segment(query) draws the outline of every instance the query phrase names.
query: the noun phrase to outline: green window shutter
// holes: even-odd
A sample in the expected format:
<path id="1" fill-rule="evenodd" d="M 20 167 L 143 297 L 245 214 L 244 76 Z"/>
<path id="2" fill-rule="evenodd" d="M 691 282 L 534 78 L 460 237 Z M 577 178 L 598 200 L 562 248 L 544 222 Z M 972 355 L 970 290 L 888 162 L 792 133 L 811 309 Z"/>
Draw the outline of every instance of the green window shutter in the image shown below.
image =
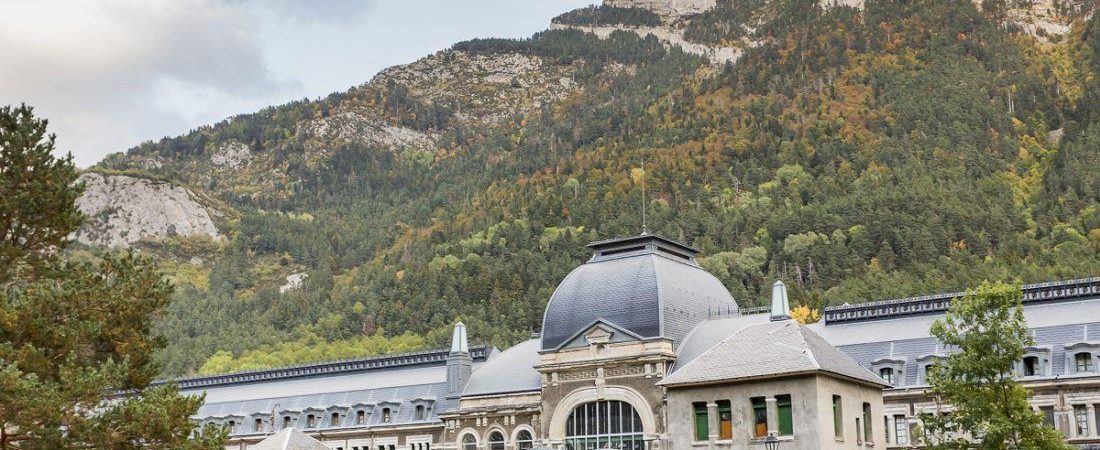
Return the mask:
<path id="1" fill-rule="evenodd" d="M 835 438 L 843 438 L 842 415 L 842 408 L 841 397 L 837 395 L 833 395 L 832 400 L 833 405 L 834 431 Z"/>
<path id="2" fill-rule="evenodd" d="M 780 395 L 776 397 L 778 413 L 778 426 L 779 434 L 784 436 L 793 435 L 793 424 L 791 395 Z"/>
<path id="3" fill-rule="evenodd" d="M 709 437 L 709 428 L 706 403 L 699 402 L 693 403 L 695 427 L 695 441 L 706 441 Z"/>

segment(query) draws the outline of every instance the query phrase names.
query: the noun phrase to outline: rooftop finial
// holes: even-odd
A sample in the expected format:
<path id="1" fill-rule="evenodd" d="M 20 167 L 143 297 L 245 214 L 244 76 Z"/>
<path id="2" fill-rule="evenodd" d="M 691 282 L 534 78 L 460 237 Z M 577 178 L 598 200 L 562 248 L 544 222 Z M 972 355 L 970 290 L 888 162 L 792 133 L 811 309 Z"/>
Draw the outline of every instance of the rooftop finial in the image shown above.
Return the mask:
<path id="1" fill-rule="evenodd" d="M 787 320 L 791 318 L 789 314 L 790 308 L 788 299 L 786 286 L 781 280 L 777 280 L 773 285 L 772 293 L 771 314 L 771 320 L 776 321 Z"/>
<path id="2" fill-rule="evenodd" d="M 452 338 L 451 353 L 469 353 L 469 349 L 466 328 L 462 322 L 458 322 L 454 327 Z"/>

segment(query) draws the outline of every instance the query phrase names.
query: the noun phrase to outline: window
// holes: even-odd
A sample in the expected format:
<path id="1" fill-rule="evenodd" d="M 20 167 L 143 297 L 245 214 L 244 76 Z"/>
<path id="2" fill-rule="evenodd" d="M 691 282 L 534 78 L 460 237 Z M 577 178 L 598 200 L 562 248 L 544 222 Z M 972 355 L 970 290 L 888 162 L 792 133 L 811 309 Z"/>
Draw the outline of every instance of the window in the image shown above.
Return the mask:
<path id="1" fill-rule="evenodd" d="M 391 416 L 391 412 L 390 408 L 383 408 L 382 411 L 382 421 L 383 423 L 387 423 L 391 422 L 392 417 Z"/>
<path id="2" fill-rule="evenodd" d="M 417 405 L 415 408 L 415 417 L 417 421 L 421 421 L 425 420 L 425 407 L 422 405 Z"/>
<path id="3" fill-rule="evenodd" d="M 308 414 L 310 415 L 307 415 L 306 427 L 311 429 L 316 427 L 316 419 L 314 415 L 312 414 Z"/>
<path id="4" fill-rule="evenodd" d="M 753 429 L 754 437 L 759 438 L 767 437 L 767 414 L 766 399 L 763 397 L 755 397 L 750 399 L 753 413 L 753 419 L 754 427 Z"/>
<path id="5" fill-rule="evenodd" d="M 1035 356 L 1029 356 L 1024 358 L 1023 363 L 1023 376 L 1034 376 L 1039 375 L 1039 358 Z"/>
<path id="6" fill-rule="evenodd" d="M 838 395 L 832 395 L 832 403 L 834 427 L 834 436 L 839 439 L 843 438 L 842 421 L 842 398 Z"/>
<path id="7" fill-rule="evenodd" d="M 254 420 L 254 424 L 253 431 L 256 432 L 262 432 L 263 430 L 263 419 L 261 418 L 257 418 Z"/>
<path id="8" fill-rule="evenodd" d="M 365 424 L 365 420 L 366 416 L 365 411 L 362 410 L 358 410 L 356 414 L 356 424 L 359 425 Z"/>
<path id="9" fill-rule="evenodd" d="M 890 367 L 886 367 L 879 370 L 879 376 L 888 384 L 892 386 L 895 384 L 894 379 L 894 369 Z"/>
<path id="10" fill-rule="evenodd" d="M 855 420 L 856 427 L 856 431 L 857 445 L 863 445 L 863 441 L 861 419 L 857 417 Z"/>
<path id="11" fill-rule="evenodd" d="M 527 430 L 522 430 L 517 433 L 515 440 L 517 450 L 531 450 L 533 447 L 533 438 L 531 433 Z"/>
<path id="12" fill-rule="evenodd" d="M 1075 355 L 1076 371 L 1078 373 L 1083 373 L 1092 372 L 1092 353 L 1082 352 Z"/>
<path id="13" fill-rule="evenodd" d="M 873 441 L 873 436 L 872 429 L 873 429 L 871 417 L 872 417 L 871 411 L 871 407 L 870 403 L 863 403 L 863 420 L 864 428 L 863 432 L 865 440 L 870 442 Z"/>
<path id="14" fill-rule="evenodd" d="M 236 422 L 232 420 L 230 420 L 227 425 L 231 433 L 235 430 L 236 426 Z"/>
<path id="15" fill-rule="evenodd" d="M 733 435 L 732 430 L 732 413 L 731 402 L 728 400 L 720 400 L 717 402 L 719 419 L 719 439 L 726 440 L 732 439 Z"/>
<path id="16" fill-rule="evenodd" d="M 1076 425 L 1077 436 L 1087 436 L 1089 432 L 1089 426 L 1087 410 L 1085 406 L 1079 405 L 1073 406 Z"/>
<path id="17" fill-rule="evenodd" d="M 469 434 L 464 435 L 462 439 L 462 450 L 477 450 L 477 438 L 473 434 Z"/>
<path id="18" fill-rule="evenodd" d="M 291 420 L 292 420 L 290 416 L 284 416 L 283 419 L 283 423 L 282 428 L 287 428 L 291 426 Z"/>
<path id="19" fill-rule="evenodd" d="M 909 445 L 909 431 L 908 422 L 905 416 L 901 415 L 895 415 L 893 418 L 895 435 L 896 437 L 895 442 L 899 445 Z"/>
<path id="20" fill-rule="evenodd" d="M 1045 407 L 1040 407 L 1040 411 L 1043 416 L 1044 425 L 1050 427 L 1054 427 L 1055 421 L 1054 406 L 1047 406 Z"/>
<path id="21" fill-rule="evenodd" d="M 639 414 L 629 403 L 620 401 L 597 401 L 577 406 L 566 420 L 564 446 L 565 450 L 579 450 L 609 447 L 627 450 L 645 450 L 644 431 Z"/>
<path id="22" fill-rule="evenodd" d="M 489 434 L 488 441 L 488 450 L 504 450 L 504 438 L 502 433 L 498 431 L 495 431 Z"/>
<path id="23" fill-rule="evenodd" d="M 340 418 L 340 414 L 337 412 L 333 412 L 330 418 L 330 427 L 339 427 L 341 424 Z"/>
<path id="24" fill-rule="evenodd" d="M 694 426 L 694 433 L 695 441 L 706 441 L 709 437 L 709 433 L 708 414 L 707 407 L 705 402 L 696 402 L 692 404 L 693 408 Z"/>
<path id="25" fill-rule="evenodd" d="M 792 399 L 790 395 L 776 395 L 777 405 L 778 425 L 779 435 L 786 436 L 793 435 Z"/>

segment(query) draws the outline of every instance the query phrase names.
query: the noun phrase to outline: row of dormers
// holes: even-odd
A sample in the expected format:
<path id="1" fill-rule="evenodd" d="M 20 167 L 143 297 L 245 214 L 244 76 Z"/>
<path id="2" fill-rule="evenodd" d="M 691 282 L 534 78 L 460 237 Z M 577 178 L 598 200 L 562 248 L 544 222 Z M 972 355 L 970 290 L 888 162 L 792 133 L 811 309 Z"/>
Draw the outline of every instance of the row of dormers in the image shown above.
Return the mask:
<path id="1" fill-rule="evenodd" d="M 1065 376 L 1088 375 L 1100 375 L 1100 342 L 1075 342 L 1064 345 L 1065 353 Z M 1024 378 L 1035 377 L 1052 377 L 1052 346 L 1035 346 L 1025 348 L 1024 355 L 1015 365 L 1012 372 L 1018 377 Z M 875 374 L 894 387 L 906 387 L 907 358 L 887 357 L 871 362 L 869 369 Z M 915 386 L 928 385 L 928 374 L 940 359 L 947 358 L 945 354 L 922 355 L 915 360 L 917 373 Z"/>
<path id="2" fill-rule="evenodd" d="M 398 415 L 401 411 L 402 402 L 385 401 L 375 404 L 359 403 L 348 406 L 331 406 L 326 408 L 310 407 L 299 409 L 282 408 L 275 411 L 274 420 L 271 413 L 254 413 L 248 416 L 236 414 L 221 416 L 210 416 L 200 420 L 201 425 L 211 424 L 228 427 L 230 435 L 236 435 L 268 433 L 292 427 L 307 431 L 312 430 L 347 428 L 355 428 L 399 423 Z M 434 399 L 417 398 L 409 402 L 412 409 L 412 417 L 402 422 L 424 422 L 433 419 Z"/>

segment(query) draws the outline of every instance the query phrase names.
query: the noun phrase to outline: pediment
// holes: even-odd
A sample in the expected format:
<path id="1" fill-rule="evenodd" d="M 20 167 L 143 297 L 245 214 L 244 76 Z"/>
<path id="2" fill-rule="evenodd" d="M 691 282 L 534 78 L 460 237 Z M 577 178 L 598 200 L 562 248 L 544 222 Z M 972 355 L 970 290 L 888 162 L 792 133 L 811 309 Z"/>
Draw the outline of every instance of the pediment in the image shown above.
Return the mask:
<path id="1" fill-rule="evenodd" d="M 611 343 L 626 342 L 643 339 L 636 334 L 611 322 L 601 319 L 597 319 L 588 326 L 584 328 L 569 339 L 565 343 L 562 347 L 586 347 L 594 345 L 602 345 Z"/>

